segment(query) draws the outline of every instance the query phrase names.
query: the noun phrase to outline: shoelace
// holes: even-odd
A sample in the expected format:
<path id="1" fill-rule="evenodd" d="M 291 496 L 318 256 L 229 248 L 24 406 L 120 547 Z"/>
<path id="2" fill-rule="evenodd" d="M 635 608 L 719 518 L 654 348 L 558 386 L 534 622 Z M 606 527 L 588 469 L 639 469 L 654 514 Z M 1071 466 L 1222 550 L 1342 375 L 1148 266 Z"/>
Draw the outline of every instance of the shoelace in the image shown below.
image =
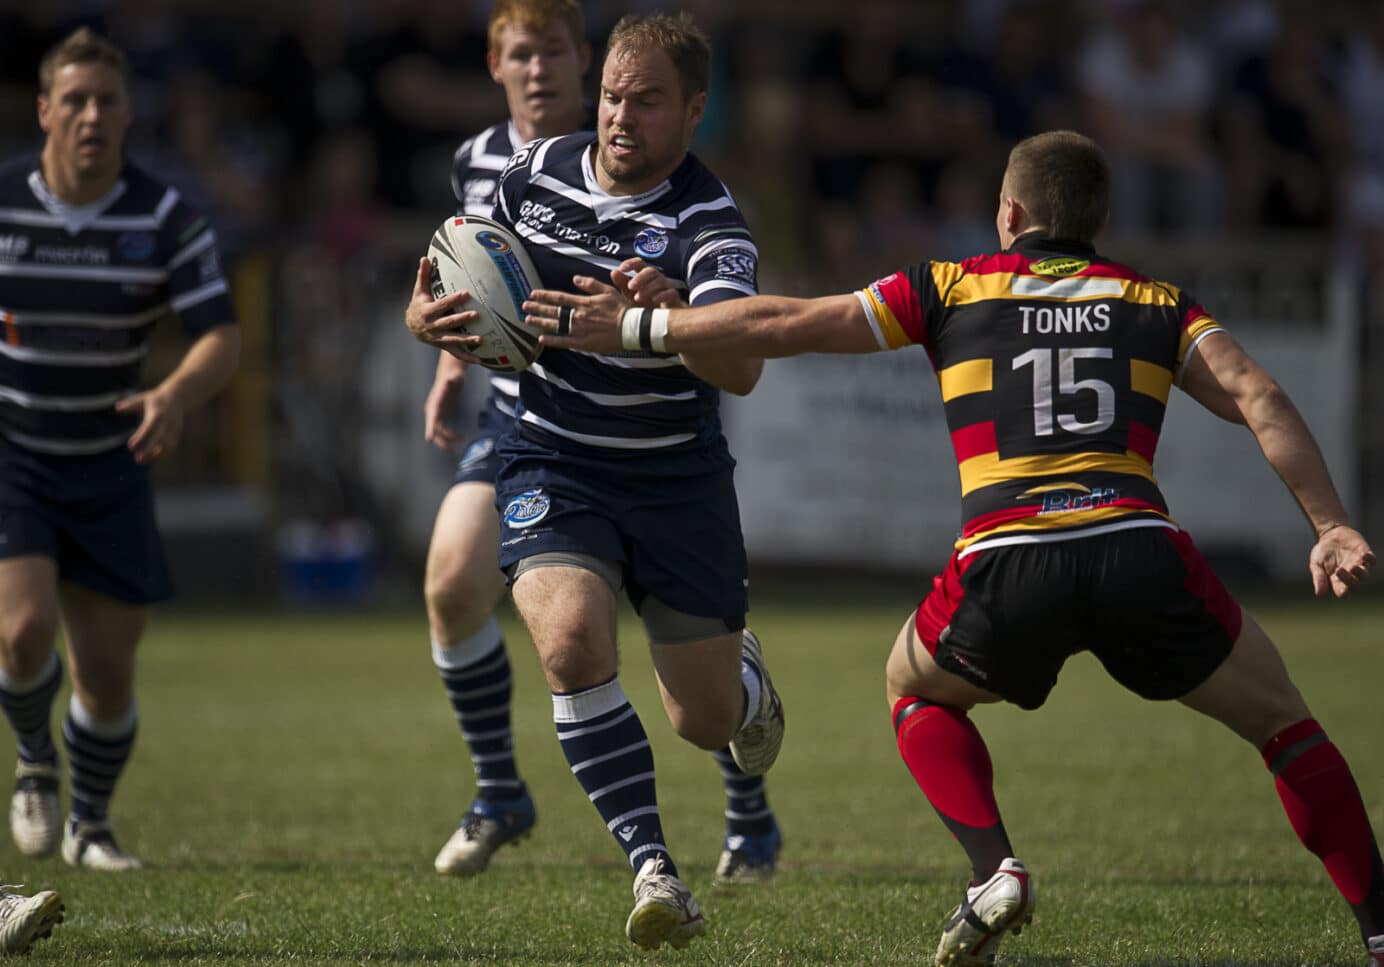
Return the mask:
<path id="1" fill-rule="evenodd" d="M 468 840 L 480 839 L 487 831 L 487 824 L 498 827 L 496 821 L 477 812 L 469 812 L 462 818 L 461 827 Z"/>

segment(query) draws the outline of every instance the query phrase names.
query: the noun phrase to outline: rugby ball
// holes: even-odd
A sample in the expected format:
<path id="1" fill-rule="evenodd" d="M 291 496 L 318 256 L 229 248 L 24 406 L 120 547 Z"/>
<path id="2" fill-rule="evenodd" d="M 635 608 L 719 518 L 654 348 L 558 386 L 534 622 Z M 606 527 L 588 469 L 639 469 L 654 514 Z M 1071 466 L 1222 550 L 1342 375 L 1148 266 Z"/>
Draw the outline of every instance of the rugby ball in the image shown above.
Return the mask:
<path id="1" fill-rule="evenodd" d="M 540 353 L 539 330 L 524 326 L 522 304 L 533 289 L 543 287 L 532 261 L 514 232 L 490 219 L 466 214 L 448 218 L 434 233 L 427 253 L 431 266 L 431 293 L 434 300 L 463 289 L 472 297 L 460 308 L 479 312 L 479 318 L 459 328 L 461 332 L 482 337 L 481 344 L 471 352 L 490 370 L 512 373 L 526 369 Z"/>

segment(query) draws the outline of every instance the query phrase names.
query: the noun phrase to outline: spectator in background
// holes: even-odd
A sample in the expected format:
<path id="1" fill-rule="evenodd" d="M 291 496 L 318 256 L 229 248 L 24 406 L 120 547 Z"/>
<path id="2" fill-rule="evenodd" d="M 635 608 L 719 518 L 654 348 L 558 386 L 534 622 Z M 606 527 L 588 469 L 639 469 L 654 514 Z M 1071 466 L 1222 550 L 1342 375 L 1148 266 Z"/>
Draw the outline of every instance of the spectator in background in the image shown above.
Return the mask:
<path id="1" fill-rule="evenodd" d="M 1360 18 L 1359 29 L 1352 32 L 1337 63 L 1337 76 L 1352 141 L 1350 167 L 1345 188 L 1344 221 L 1351 236 L 1358 242 L 1362 260 L 1376 269 L 1384 269 L 1384 3 L 1374 0 L 1356 5 Z"/>
<path id="2" fill-rule="evenodd" d="M 1283 6 L 1278 37 L 1264 53 L 1249 57 L 1236 72 L 1224 116 L 1227 166 L 1236 176 L 1228 181 L 1232 222 L 1242 227 L 1326 229 L 1332 221 L 1345 141 L 1343 120 L 1329 74 L 1331 61 L 1317 15 L 1301 0 Z"/>
<path id="3" fill-rule="evenodd" d="M 1107 0 L 1114 13 L 1112 28 L 1099 31 L 1080 54 L 1078 83 L 1092 135 L 1107 148 L 1113 175 L 1112 230 L 1120 235 L 1161 229 L 1207 233 L 1220 226 L 1220 184 L 1210 137 L 1215 78 L 1207 54 L 1181 31 L 1170 7 L 1162 0 Z"/>

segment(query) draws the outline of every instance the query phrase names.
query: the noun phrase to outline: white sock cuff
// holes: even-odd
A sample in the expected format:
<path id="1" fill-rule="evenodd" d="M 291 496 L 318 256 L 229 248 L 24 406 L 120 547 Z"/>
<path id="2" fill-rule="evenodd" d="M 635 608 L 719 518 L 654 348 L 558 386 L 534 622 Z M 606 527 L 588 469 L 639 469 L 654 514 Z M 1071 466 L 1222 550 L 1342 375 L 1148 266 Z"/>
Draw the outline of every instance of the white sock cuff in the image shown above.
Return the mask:
<path id="1" fill-rule="evenodd" d="M 502 634 L 497 621 L 492 615 L 478 631 L 466 638 L 447 646 L 442 646 L 434 637 L 431 642 L 433 662 L 439 669 L 452 670 L 470 665 L 484 657 L 502 642 Z"/>
<path id="2" fill-rule="evenodd" d="M 50 652 L 49 659 L 38 674 L 30 678 L 14 678 L 0 669 L 0 687 L 6 692 L 15 696 L 23 696 L 37 691 L 49 682 L 59 663 L 58 653 L 54 650 Z"/>
<path id="3" fill-rule="evenodd" d="M 78 727 L 86 732 L 103 739 L 115 739 L 127 737 L 133 732 L 138 717 L 137 713 L 138 709 L 137 702 L 132 700 L 130 707 L 124 715 L 114 720 L 98 720 L 94 714 L 84 707 L 74 692 L 69 701 L 69 714 Z"/>
<path id="4" fill-rule="evenodd" d="M 628 700 L 616 677 L 607 682 L 589 689 L 571 693 L 552 693 L 554 723 L 561 724 L 582 722 L 628 705 Z"/>
<path id="5" fill-rule="evenodd" d="M 740 728 L 744 728 L 751 720 L 758 710 L 761 698 L 762 688 L 762 683 L 759 675 L 748 662 L 741 660 L 741 678 L 746 697 L 746 705 L 743 719 Z"/>

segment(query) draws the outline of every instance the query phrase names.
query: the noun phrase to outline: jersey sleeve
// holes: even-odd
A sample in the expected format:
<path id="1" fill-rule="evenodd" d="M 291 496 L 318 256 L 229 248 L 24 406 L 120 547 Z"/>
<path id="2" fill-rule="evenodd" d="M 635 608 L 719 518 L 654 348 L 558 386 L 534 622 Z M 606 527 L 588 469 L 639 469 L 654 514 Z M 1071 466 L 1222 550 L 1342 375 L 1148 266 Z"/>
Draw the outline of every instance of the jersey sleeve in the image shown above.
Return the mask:
<path id="1" fill-rule="evenodd" d="M 1190 294 L 1179 291 L 1177 299 L 1177 309 L 1181 328 L 1177 353 L 1175 377 L 1180 383 L 1183 365 L 1188 355 L 1203 338 L 1215 332 L 1225 332 L 1224 327 Z"/>
<path id="2" fill-rule="evenodd" d="M 758 251 L 748 228 L 742 223 L 707 227 L 697 233 L 688 249 L 687 264 L 688 303 L 693 306 L 714 304 L 723 301 L 757 294 Z"/>
<path id="3" fill-rule="evenodd" d="M 166 263 L 170 306 L 179 318 L 184 334 L 191 340 L 220 325 L 236 322 L 228 281 L 225 277 L 216 235 L 208 220 L 179 200 L 174 206 L 163 226 L 163 230 L 170 254 Z"/>
<path id="4" fill-rule="evenodd" d="M 456 214 L 460 215 L 465 214 L 466 195 L 465 184 L 470 172 L 472 151 L 478 136 L 467 139 L 458 147 L 453 156 L 450 177 L 452 190 L 457 203 Z"/>
<path id="5" fill-rule="evenodd" d="M 922 345 L 930 349 L 933 344 L 932 329 L 940 322 L 941 308 L 940 290 L 960 276 L 962 267 L 954 263 L 930 262 L 919 263 L 881 278 L 856 292 L 881 350 L 891 350 L 913 345 Z"/>
<path id="6" fill-rule="evenodd" d="M 535 153 L 541 146 L 550 143 L 553 139 L 540 139 L 528 143 L 518 149 L 509 159 L 500 174 L 493 215 L 494 219 L 512 229 L 516 227 L 515 215 L 528 184 Z"/>

